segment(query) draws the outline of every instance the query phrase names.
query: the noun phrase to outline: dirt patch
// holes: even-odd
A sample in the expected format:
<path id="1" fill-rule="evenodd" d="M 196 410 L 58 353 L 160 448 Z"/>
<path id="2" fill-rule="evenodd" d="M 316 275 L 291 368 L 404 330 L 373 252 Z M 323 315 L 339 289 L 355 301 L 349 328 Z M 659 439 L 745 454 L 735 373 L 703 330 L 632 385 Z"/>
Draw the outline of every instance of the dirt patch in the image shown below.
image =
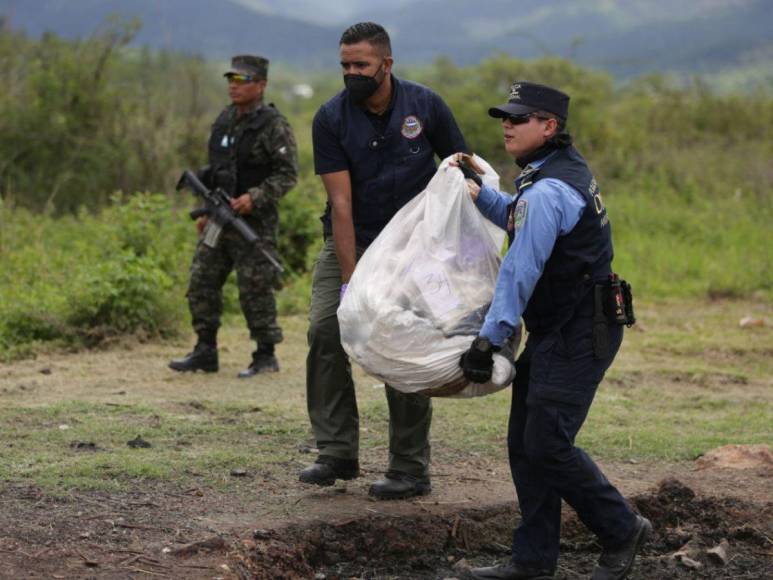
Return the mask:
<path id="1" fill-rule="evenodd" d="M 518 521 L 511 481 L 469 477 L 470 465 L 456 473 L 450 465 L 436 462 L 433 495 L 405 502 L 378 502 L 367 497 L 370 476 L 328 489 L 299 485 L 294 470 L 277 471 L 276 478 L 239 478 L 239 487 L 226 492 L 205 486 L 184 488 L 162 483 L 139 482 L 133 492 L 85 491 L 53 496 L 32 485 L 8 484 L 0 489 L 0 578 L 34 577 L 57 578 L 313 578 L 324 579 L 377 578 L 462 578 L 466 566 L 487 566 L 508 558 L 512 527 Z M 769 470 L 693 469 L 690 464 L 605 464 L 605 471 L 656 528 L 655 538 L 647 547 L 632 578 L 764 578 L 772 556 L 771 491 Z M 558 579 L 571 580 L 589 577 L 600 548 L 570 510 L 565 511 Z M 726 539 L 729 563 L 719 566 L 706 551 Z M 476 473 L 504 472 L 506 465 L 476 465 Z M 699 570 L 687 567 L 690 561 L 699 563 Z M 689 560 L 675 557 L 681 550 Z"/>
<path id="2" fill-rule="evenodd" d="M 696 461 L 696 465 L 697 469 L 718 468 L 741 469 L 752 469 L 765 467 L 769 468 L 773 468 L 773 455 L 768 445 L 728 445 L 715 449 L 705 454 Z"/>
<path id="3" fill-rule="evenodd" d="M 657 534 L 646 550 L 642 572 L 652 569 L 653 576 L 642 575 L 641 578 L 655 577 L 748 578 L 770 578 L 773 549 L 773 505 L 770 501 L 757 504 L 731 497 L 702 497 L 676 479 L 668 479 L 661 483 L 656 493 L 637 496 L 633 501 L 638 510 L 652 521 Z M 726 563 L 718 562 L 710 551 L 725 541 L 728 548 L 728 559 Z M 682 555 L 688 555 L 689 563 Z"/>
<path id="4" fill-rule="evenodd" d="M 511 503 L 445 515 L 424 515 L 412 517 L 365 517 L 333 524 L 316 522 L 270 530 L 257 530 L 252 539 L 244 540 L 232 556 L 233 568 L 241 577 L 261 579 L 278 578 L 292 579 L 311 578 L 334 580 L 346 578 L 414 578 L 419 579 L 464 577 L 466 568 L 473 565 L 486 565 L 508 557 L 512 526 L 518 519 Z M 656 534 L 644 549 L 630 578 L 640 580 L 658 578 L 769 578 L 773 554 L 771 504 L 758 505 L 731 498 L 701 497 L 681 482 L 671 479 L 662 481 L 655 492 L 634 496 L 631 501 L 639 511 L 653 522 Z M 557 578 L 571 580 L 588 577 L 600 550 L 593 537 L 571 512 L 564 513 L 562 537 L 562 554 Z M 728 554 L 725 562 L 710 550 L 721 544 Z"/>
<path id="5" fill-rule="evenodd" d="M 245 577 L 262 579 L 277 578 L 388 578 L 436 578 L 438 573 L 465 554 L 506 553 L 515 515 L 512 503 L 442 515 L 427 514 L 410 517 L 377 515 L 335 523 L 315 522 L 272 530 L 257 530 L 253 539 L 243 541 L 241 553 L 237 556 L 238 568 Z"/>
<path id="6" fill-rule="evenodd" d="M 104 492 L 75 493 L 62 497 L 51 496 L 32 485 L 9 485 L 0 490 L 2 505 L 0 512 L 0 578 L 147 578 L 156 577 L 179 578 L 212 578 L 223 575 L 226 559 L 225 542 L 205 541 L 214 533 L 197 522 L 196 513 L 203 501 L 197 490 L 173 490 L 147 487 L 146 491 L 120 494 Z"/>

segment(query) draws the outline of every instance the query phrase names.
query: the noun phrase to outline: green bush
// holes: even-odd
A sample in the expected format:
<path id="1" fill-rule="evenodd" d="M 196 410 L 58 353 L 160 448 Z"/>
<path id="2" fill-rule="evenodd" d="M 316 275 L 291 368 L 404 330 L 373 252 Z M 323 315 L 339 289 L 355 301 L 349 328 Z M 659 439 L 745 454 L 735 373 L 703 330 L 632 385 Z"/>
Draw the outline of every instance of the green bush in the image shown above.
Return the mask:
<path id="1" fill-rule="evenodd" d="M 296 274 L 307 272 L 308 266 L 308 256 L 310 248 L 321 235 L 322 227 L 319 218 L 322 213 L 323 206 L 321 201 L 324 197 L 324 190 L 318 177 L 307 174 L 301 177 L 297 186 L 287 195 L 282 200 L 280 206 L 280 221 L 279 252 L 284 266 Z"/>
<path id="2" fill-rule="evenodd" d="M 117 333 L 131 333 L 141 329 L 153 335 L 164 335 L 175 329 L 176 322 L 171 315 L 176 312 L 165 299 L 173 285 L 172 278 L 160 269 L 159 264 L 148 256 L 138 256 L 131 251 L 123 251 L 85 271 L 74 282 L 68 302 L 67 324 L 86 331 L 102 329 Z"/>
<path id="3" fill-rule="evenodd" d="M 125 201 L 119 197 L 114 198 L 115 204 L 95 215 L 83 211 L 76 216 L 51 217 L 43 214 L 35 215 L 23 209 L 0 208 L 0 218 L 4 224 L 0 255 L 0 351 L 9 351 L 30 342 L 57 340 L 66 344 L 94 344 L 107 337 L 127 333 L 139 333 L 145 336 L 167 336 L 180 330 L 185 314 L 179 285 L 186 277 L 194 238 L 191 223 L 178 219 L 167 197 L 159 195 L 138 194 Z"/>
<path id="4" fill-rule="evenodd" d="M 112 190 L 170 190 L 180 166 L 198 166 L 206 156 L 204 134 L 211 121 L 206 115 L 222 97 L 208 68 L 196 59 L 163 53 L 131 52 L 124 49 L 138 29 L 135 23 L 114 24 L 103 33 L 82 41 L 67 41 L 49 33 L 36 42 L 0 26 L 0 80 L 4 88 L 0 100 L 0 194 L 27 208 L 72 212 L 84 205 L 92 208 L 107 205 Z"/>
<path id="5" fill-rule="evenodd" d="M 107 338 L 132 333 L 145 337 L 167 337 L 188 328 L 189 319 L 184 295 L 196 239 L 194 226 L 185 209 L 175 207 L 168 196 L 140 193 L 130 196 L 114 195 L 110 206 L 95 214 L 82 210 L 77 215 L 53 216 L 0 204 L 0 221 L 5 225 L 0 232 L 0 358 L 28 354 L 30 344 L 52 341 L 71 346 L 94 345 Z M 306 311 L 310 295 L 310 281 L 306 274 L 312 255 L 318 248 L 313 198 L 315 185 L 310 181 L 308 189 L 300 188 L 283 200 L 282 216 L 291 216 L 283 222 L 279 248 L 284 248 L 283 261 L 288 269 L 278 300 L 282 314 Z M 224 307 L 226 315 L 241 313 L 233 274 L 224 288 Z"/>

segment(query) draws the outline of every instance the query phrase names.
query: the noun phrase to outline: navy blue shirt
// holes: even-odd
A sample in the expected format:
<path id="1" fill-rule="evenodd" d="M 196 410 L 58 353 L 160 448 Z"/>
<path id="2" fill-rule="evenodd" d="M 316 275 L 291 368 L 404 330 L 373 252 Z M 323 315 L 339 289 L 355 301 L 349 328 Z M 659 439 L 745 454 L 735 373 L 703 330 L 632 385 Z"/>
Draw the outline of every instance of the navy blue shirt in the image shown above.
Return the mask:
<path id="1" fill-rule="evenodd" d="M 348 170 L 351 178 L 353 219 L 357 245 L 368 246 L 399 209 L 424 189 L 436 171 L 435 154 L 442 159 L 456 152 L 469 150 L 450 110 L 440 96 L 424 86 L 392 77 L 393 93 L 389 108 L 383 115 L 375 115 L 350 101 L 345 89 L 322 106 L 314 117 L 312 129 L 315 171 L 319 175 Z M 329 202 L 322 218 L 326 238 L 333 233 Z"/>

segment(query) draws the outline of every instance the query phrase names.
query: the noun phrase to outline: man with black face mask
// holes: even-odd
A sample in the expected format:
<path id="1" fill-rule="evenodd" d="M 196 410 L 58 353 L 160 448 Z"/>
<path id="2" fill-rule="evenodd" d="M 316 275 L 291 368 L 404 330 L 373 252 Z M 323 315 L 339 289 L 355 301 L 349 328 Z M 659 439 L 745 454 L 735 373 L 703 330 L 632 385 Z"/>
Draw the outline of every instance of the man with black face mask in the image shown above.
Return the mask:
<path id="1" fill-rule="evenodd" d="M 313 120 L 315 170 L 321 177 L 329 197 L 323 220 L 325 242 L 314 269 L 308 338 L 310 348 L 307 360 L 307 404 L 319 454 L 317 461 L 299 474 L 302 482 L 319 485 L 332 485 L 336 479 L 352 479 L 358 476 L 359 419 L 349 361 L 342 347 L 336 312 L 357 260 L 398 210 L 423 190 L 436 171 L 435 155 L 444 158 L 455 152 L 468 150 L 449 108 L 438 95 L 421 85 L 397 79 L 392 73 L 393 61 L 389 37 L 382 26 L 368 22 L 353 25 L 343 33 L 340 43 L 340 59 L 346 88 L 322 106 Z M 431 403 L 425 396 L 401 394 L 386 385 L 390 419 L 390 450 L 387 476 L 371 485 L 370 494 L 380 499 L 397 499 L 430 493 L 429 472 L 430 448 L 428 438 L 431 416 Z"/>

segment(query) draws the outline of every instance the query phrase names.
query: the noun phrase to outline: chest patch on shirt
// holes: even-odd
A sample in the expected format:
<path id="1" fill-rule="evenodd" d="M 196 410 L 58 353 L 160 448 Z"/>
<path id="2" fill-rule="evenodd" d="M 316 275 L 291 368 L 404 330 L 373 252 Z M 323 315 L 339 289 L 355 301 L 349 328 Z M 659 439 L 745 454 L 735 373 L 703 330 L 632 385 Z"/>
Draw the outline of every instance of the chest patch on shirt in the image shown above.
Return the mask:
<path id="1" fill-rule="evenodd" d="M 515 206 L 511 208 L 510 214 L 508 218 L 507 230 L 516 234 L 522 227 L 525 221 L 527 215 L 528 201 L 521 198 Z"/>
<path id="2" fill-rule="evenodd" d="M 415 139 L 421 134 L 423 127 L 420 120 L 414 115 L 410 115 L 404 118 L 401 128 L 401 134 L 408 139 Z"/>

